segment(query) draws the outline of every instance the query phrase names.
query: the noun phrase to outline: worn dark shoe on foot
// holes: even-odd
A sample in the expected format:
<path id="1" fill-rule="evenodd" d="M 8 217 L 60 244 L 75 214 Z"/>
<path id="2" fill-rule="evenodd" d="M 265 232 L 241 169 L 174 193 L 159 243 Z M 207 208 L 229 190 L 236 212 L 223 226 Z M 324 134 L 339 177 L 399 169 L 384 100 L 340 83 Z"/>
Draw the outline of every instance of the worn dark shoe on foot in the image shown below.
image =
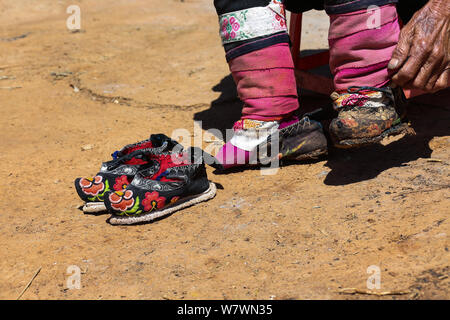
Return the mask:
<path id="1" fill-rule="evenodd" d="M 330 135 L 336 147 L 345 148 L 358 147 L 378 142 L 387 136 L 410 132 L 408 124 L 401 121 L 405 116 L 404 106 L 406 100 L 400 87 L 394 89 L 390 87 L 379 88 L 369 87 L 350 87 L 347 92 L 341 93 L 334 92 L 331 96 L 334 102 L 334 107 L 339 113 L 337 118 L 333 119 L 330 125 Z"/>
<path id="2" fill-rule="evenodd" d="M 75 187 L 78 194 L 82 200 L 86 202 L 82 211 L 89 213 L 106 211 L 103 201 L 106 192 L 112 190 L 123 190 L 132 180 L 138 171 L 154 165 L 153 158 L 157 155 L 172 150 L 178 143 L 162 134 L 151 135 L 150 139 L 128 145 L 117 151 L 112 154 L 113 160 L 103 163 L 99 172 L 94 178 L 77 178 L 75 181 Z"/>
<path id="3" fill-rule="evenodd" d="M 305 117 L 299 120 L 296 116 L 289 119 L 281 121 L 262 121 L 246 119 L 237 121 L 234 126 L 234 137 L 220 149 L 216 156 L 216 167 L 221 170 L 252 165 L 267 164 L 274 159 L 278 160 L 285 159 L 297 160 L 314 159 L 321 155 L 327 154 L 327 141 L 320 123 Z"/>
<path id="4" fill-rule="evenodd" d="M 112 224 L 120 224 L 124 225 L 148 222 L 167 215 L 179 210 L 210 199 L 216 195 L 216 185 L 208 180 L 201 150 L 196 148 L 192 148 L 187 151 L 177 154 L 163 154 L 154 159 L 158 164 L 138 172 L 131 183 L 127 186 L 125 190 L 113 192 L 107 192 L 105 198 L 105 206 L 112 215 L 108 222 Z"/>

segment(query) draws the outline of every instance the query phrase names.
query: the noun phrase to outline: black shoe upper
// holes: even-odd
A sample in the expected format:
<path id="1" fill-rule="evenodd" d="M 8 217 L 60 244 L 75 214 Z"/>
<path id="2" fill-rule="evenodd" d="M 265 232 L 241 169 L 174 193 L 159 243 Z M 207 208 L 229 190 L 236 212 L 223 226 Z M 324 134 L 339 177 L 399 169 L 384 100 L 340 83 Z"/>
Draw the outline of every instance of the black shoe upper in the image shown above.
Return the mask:
<path id="1" fill-rule="evenodd" d="M 113 160 L 102 163 L 100 170 L 94 178 L 77 178 L 75 181 L 75 187 L 78 194 L 83 201 L 90 202 L 100 202 L 104 200 L 105 193 L 112 190 L 117 191 L 125 189 L 131 182 L 138 171 L 156 166 L 157 162 L 153 160 L 156 156 L 165 152 L 169 152 L 177 146 L 181 149 L 183 148 L 177 142 L 162 134 L 154 134 L 148 139 L 140 142 L 128 145 L 117 151 L 112 154 Z"/>
<path id="2" fill-rule="evenodd" d="M 191 195 L 201 194 L 208 189 L 209 184 L 203 159 L 202 150 L 194 147 L 183 153 L 182 159 L 173 158 L 172 162 L 169 165 L 162 157 L 159 165 L 139 171 L 125 190 L 117 192 L 107 192 L 105 199 L 105 205 L 109 211 L 117 215 L 135 216 L 163 208 Z"/>

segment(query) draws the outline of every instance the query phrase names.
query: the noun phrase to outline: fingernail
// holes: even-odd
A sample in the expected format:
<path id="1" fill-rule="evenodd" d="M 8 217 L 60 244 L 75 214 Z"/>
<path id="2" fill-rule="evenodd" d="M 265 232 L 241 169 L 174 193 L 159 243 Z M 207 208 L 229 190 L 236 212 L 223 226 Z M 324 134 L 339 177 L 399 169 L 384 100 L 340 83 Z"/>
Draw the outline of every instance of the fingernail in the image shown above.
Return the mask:
<path id="1" fill-rule="evenodd" d="M 388 65 L 388 69 L 396 69 L 399 63 L 398 59 L 391 59 Z"/>

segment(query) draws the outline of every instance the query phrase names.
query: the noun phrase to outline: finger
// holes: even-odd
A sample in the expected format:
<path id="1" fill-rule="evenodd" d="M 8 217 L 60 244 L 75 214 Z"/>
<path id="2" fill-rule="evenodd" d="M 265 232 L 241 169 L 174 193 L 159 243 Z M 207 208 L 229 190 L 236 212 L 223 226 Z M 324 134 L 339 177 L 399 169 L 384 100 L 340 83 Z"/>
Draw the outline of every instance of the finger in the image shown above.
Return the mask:
<path id="1" fill-rule="evenodd" d="M 441 75 L 434 86 L 433 89 L 434 92 L 442 90 L 450 86 L 449 79 L 450 71 L 450 67 L 448 67 Z"/>
<path id="2" fill-rule="evenodd" d="M 438 46 L 434 46 L 433 51 L 420 69 L 417 75 L 413 81 L 413 87 L 424 90 L 428 87 L 429 89 L 433 87 L 435 83 L 445 68 L 445 64 L 443 62 L 444 58 L 441 53 Z"/>
<path id="3" fill-rule="evenodd" d="M 436 84 L 437 81 L 441 75 L 442 74 L 438 72 L 434 72 L 428 81 L 423 90 L 427 92 L 434 92 L 434 88 Z"/>
<path id="4" fill-rule="evenodd" d="M 413 81 L 419 71 L 420 68 L 422 64 L 422 62 L 420 58 L 411 56 L 396 74 L 392 77 L 392 81 L 396 83 L 396 84 L 400 86 L 404 86 L 408 83 Z"/>
<path id="5" fill-rule="evenodd" d="M 388 65 L 388 69 L 395 70 L 399 68 L 404 64 L 407 59 L 410 52 L 412 42 L 414 34 L 414 29 L 406 25 L 400 33 L 399 40 L 397 45 L 393 52 L 392 57 Z"/>
<path id="6" fill-rule="evenodd" d="M 434 87 L 436 84 L 436 83 L 442 74 L 444 73 L 447 66 L 447 65 L 442 58 L 440 65 L 436 66 L 432 72 L 432 73 L 423 90 L 427 91 L 428 92 L 432 92 L 434 91 Z"/>
<path id="7" fill-rule="evenodd" d="M 415 79 L 420 69 L 426 62 L 433 48 L 432 43 L 430 43 L 426 40 L 413 41 L 416 45 L 410 49 L 411 54 L 408 59 L 396 74 L 392 78 L 393 81 L 399 85 L 402 86 L 411 81 Z"/>

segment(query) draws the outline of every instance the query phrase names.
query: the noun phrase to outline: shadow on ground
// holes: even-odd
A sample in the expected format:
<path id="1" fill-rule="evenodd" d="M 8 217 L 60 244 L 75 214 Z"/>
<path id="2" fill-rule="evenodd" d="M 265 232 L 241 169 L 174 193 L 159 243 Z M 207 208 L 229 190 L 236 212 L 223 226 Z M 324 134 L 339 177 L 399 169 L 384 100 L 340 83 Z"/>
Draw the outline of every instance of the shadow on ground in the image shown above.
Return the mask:
<path id="1" fill-rule="evenodd" d="M 211 89 L 215 92 L 221 92 L 220 96 L 212 102 L 209 109 L 199 112 L 194 114 L 194 121 L 202 121 L 202 126 L 203 130 L 218 129 L 225 138 L 226 129 L 231 129 L 235 121 L 240 120 L 242 108 L 242 103 L 239 99 L 237 93 L 236 86 L 232 77 L 231 74 L 222 79 L 219 83 Z M 309 92 L 303 92 L 298 96 L 301 96 L 299 115 L 306 113 L 321 107 L 329 102 L 329 98 L 323 95 L 319 95 Z"/>
<path id="2" fill-rule="evenodd" d="M 446 136 L 450 134 L 450 90 L 446 90 L 436 95 L 427 95 L 412 100 L 408 109 L 408 118 L 417 135 L 413 136 L 408 136 L 384 146 L 379 144 L 354 150 L 342 150 L 330 147 L 328 160 L 326 164 L 331 170 L 324 180 L 325 185 L 345 185 L 375 178 L 383 171 L 391 168 L 403 166 L 407 163 L 422 158 L 430 158 L 432 151 L 429 146 L 430 139 L 437 136 Z M 202 121 L 203 130 L 218 129 L 225 138 L 225 130 L 231 128 L 241 115 L 242 103 L 237 96 L 236 86 L 231 75 L 227 75 L 211 90 L 221 93 L 219 97 L 212 102 L 209 109 L 194 114 L 194 120 Z M 300 115 L 306 113 L 329 104 L 329 100 L 327 96 L 313 94 L 309 92 L 302 92 L 300 100 Z M 325 121 L 324 125 L 325 129 L 329 122 Z"/>
<path id="3" fill-rule="evenodd" d="M 223 137 L 225 136 L 226 129 L 231 129 L 235 121 L 240 119 L 242 108 L 242 104 L 237 95 L 236 86 L 232 77 L 231 74 L 222 79 L 219 83 L 211 89 L 215 92 L 221 92 L 220 96 L 212 102 L 209 109 L 199 112 L 194 114 L 194 121 L 202 121 L 202 127 L 204 130 L 217 129 L 221 132 Z"/>
<path id="4" fill-rule="evenodd" d="M 429 142 L 435 137 L 450 135 L 450 107 L 449 102 L 450 90 L 432 98 L 440 98 L 441 106 L 435 105 L 426 105 L 422 102 L 428 99 L 424 96 L 416 100 L 412 100 L 408 109 L 408 117 L 412 127 L 418 133 L 414 136 L 408 136 L 384 146 L 379 144 L 355 150 L 340 150 L 332 148 L 326 165 L 332 170 L 325 178 L 324 183 L 328 185 L 344 185 L 358 182 L 374 178 L 384 171 L 390 168 L 404 166 L 409 162 L 422 158 L 430 158 L 433 150 L 430 149 Z"/>

